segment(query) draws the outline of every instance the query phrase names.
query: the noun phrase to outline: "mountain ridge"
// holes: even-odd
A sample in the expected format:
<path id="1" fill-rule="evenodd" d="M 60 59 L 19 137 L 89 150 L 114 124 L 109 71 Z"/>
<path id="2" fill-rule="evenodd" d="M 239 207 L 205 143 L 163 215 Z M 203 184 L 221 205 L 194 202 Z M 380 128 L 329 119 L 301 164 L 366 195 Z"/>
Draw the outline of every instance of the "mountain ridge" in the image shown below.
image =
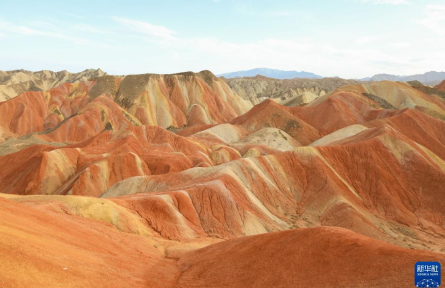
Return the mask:
<path id="1" fill-rule="evenodd" d="M 253 77 L 259 75 L 277 79 L 290 79 L 298 78 L 319 79 L 325 77 L 309 72 L 303 71 L 287 70 L 283 70 L 267 68 L 254 68 L 254 69 L 231 72 L 229 72 L 216 75 L 219 77 L 232 78 Z"/>
<path id="2" fill-rule="evenodd" d="M 264 76 L 256 76 L 254 77 L 232 78 L 221 78 L 230 86 L 232 90 L 242 98 L 250 100 L 253 104 L 257 104 L 266 99 L 274 99 L 278 101 L 286 100 L 290 98 L 298 96 L 305 92 L 309 92 L 318 96 L 323 96 L 329 94 L 339 87 L 347 85 L 361 83 L 356 80 L 347 80 L 340 78 L 329 77 L 318 79 L 304 79 L 300 78 L 288 79 L 277 79 Z"/>
<path id="3" fill-rule="evenodd" d="M 364 82 L 334 78 L 280 80 L 261 76 L 232 79 L 218 78 L 209 71 L 170 74 L 106 75 L 75 83 L 65 83 L 46 91 L 28 91 L 0 104 L 0 224 L 6 237 L 0 237 L 0 250 L 5 268 L 0 270 L 0 286 L 33 286 L 56 287 L 74 282 L 85 287 L 192 287 L 291 287 L 299 285 L 323 287 L 312 281 L 321 272 L 324 278 L 342 287 L 405 286 L 411 283 L 412 263 L 417 258 L 443 261 L 445 253 L 445 196 L 442 192 L 445 178 L 445 98 L 441 96 L 442 85 L 433 88 L 416 81 L 406 83 L 385 81 Z M 352 271 L 363 266 L 367 272 L 357 275 L 341 271 Z M 311 275 L 300 269 L 304 264 L 314 268 Z M 301 274 L 282 274 L 289 266 Z"/>
<path id="4" fill-rule="evenodd" d="M 22 69 L 6 71 L 0 71 L 0 102 L 8 100 L 15 97 L 24 92 L 31 91 L 42 91 L 51 89 L 65 83 L 85 82 L 90 79 L 107 75 L 107 74 L 99 68 L 97 69 L 86 69 L 80 72 L 72 73 L 65 70 L 55 72 L 50 70 L 30 71 Z"/>
<path id="5" fill-rule="evenodd" d="M 445 78 L 445 72 L 430 71 L 422 74 L 408 75 L 396 75 L 383 73 L 379 74 L 375 74 L 374 76 L 360 79 L 358 80 L 365 81 L 385 81 L 383 80 L 392 81 L 398 81 L 403 82 L 414 81 L 418 81 L 422 83 L 427 85 L 434 86 L 442 82 Z"/>

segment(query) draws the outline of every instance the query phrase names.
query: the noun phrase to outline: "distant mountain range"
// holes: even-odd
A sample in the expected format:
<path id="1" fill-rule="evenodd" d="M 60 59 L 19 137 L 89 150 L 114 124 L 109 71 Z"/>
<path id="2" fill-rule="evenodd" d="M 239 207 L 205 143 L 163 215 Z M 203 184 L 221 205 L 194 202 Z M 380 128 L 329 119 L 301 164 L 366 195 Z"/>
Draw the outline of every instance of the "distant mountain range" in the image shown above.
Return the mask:
<path id="1" fill-rule="evenodd" d="M 260 75 L 271 78 L 280 79 L 292 79 L 297 78 L 316 79 L 320 79 L 325 77 L 309 72 L 302 71 L 300 72 L 294 70 L 290 71 L 266 68 L 255 68 L 255 69 L 240 71 L 225 73 L 217 75 L 219 77 L 232 78 L 253 77 Z M 401 82 L 414 81 L 416 80 L 424 84 L 434 86 L 442 82 L 445 78 L 445 72 L 430 71 L 423 74 L 409 75 L 399 76 L 401 75 L 383 74 L 377 74 L 371 77 L 362 78 L 356 80 L 367 81 L 397 81 Z"/>
<path id="2" fill-rule="evenodd" d="M 219 77 L 232 78 L 253 77 L 259 75 L 277 79 L 284 79 L 305 78 L 314 78 L 319 79 L 324 77 L 310 72 L 300 71 L 302 72 L 294 71 L 288 71 L 266 68 L 256 68 L 254 69 L 241 71 L 225 73 L 217 75 Z"/>
<path id="3" fill-rule="evenodd" d="M 424 84 L 432 85 L 436 85 L 443 81 L 445 78 L 445 72 L 441 72 L 431 71 L 423 74 L 419 74 L 406 76 L 393 75 L 389 74 L 378 74 L 371 77 L 364 78 L 359 80 L 366 81 L 381 81 L 385 80 L 392 81 L 399 81 L 401 82 L 414 81 L 416 80 L 423 83 Z"/>

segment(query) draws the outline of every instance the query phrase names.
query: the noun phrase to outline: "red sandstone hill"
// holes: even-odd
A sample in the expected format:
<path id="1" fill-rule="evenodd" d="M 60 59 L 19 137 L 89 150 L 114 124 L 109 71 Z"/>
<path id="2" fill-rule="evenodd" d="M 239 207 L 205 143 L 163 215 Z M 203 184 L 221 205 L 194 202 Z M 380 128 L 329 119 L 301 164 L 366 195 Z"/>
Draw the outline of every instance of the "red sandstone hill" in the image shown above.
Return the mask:
<path id="1" fill-rule="evenodd" d="M 5 288 L 16 287 L 171 287 L 179 273 L 173 260 L 165 259 L 154 242 L 142 237 L 120 232 L 113 227 L 102 222 L 81 217 L 71 216 L 39 210 L 9 201 L 0 197 L 0 225 L 1 229 L 0 246 L 1 259 L 0 264 L 0 286 Z"/>
<path id="2" fill-rule="evenodd" d="M 47 145 L 34 145 L 15 153 L 0 156 L 0 160 L 5 166 L 0 171 L 0 192 L 14 194 L 68 194 L 97 196 L 116 182 L 129 177 L 141 175 L 153 175 L 185 170 L 192 167 L 213 165 L 213 161 L 208 157 L 208 148 L 201 144 L 174 134 L 157 126 L 140 126 L 121 131 L 105 131 L 85 141 L 73 145 L 58 147 Z"/>
<path id="3" fill-rule="evenodd" d="M 324 135 L 353 124 L 360 124 L 377 119 L 390 117 L 399 111 L 409 108 L 418 110 L 433 117 L 443 120 L 445 119 L 445 102 L 436 99 L 406 84 L 384 81 L 366 85 L 350 85 L 338 89 L 328 96 L 316 99 L 307 106 L 291 108 L 293 114 L 320 131 Z"/>
<path id="4" fill-rule="evenodd" d="M 0 198 L 0 223 L 3 231 L 0 240 L 0 252 L 2 256 L 0 275 L 0 284 L 4 287 L 161 287 L 324 287 L 409 287 L 414 281 L 412 272 L 414 263 L 418 261 L 445 261 L 445 255 L 424 251 L 405 249 L 362 236 L 345 229 L 329 227 L 305 228 L 241 238 L 223 242 L 198 250 L 176 254 L 175 258 L 169 257 L 169 248 L 172 243 L 147 240 L 146 236 L 123 233 L 101 221 L 47 211 L 19 204 Z"/>
<path id="5" fill-rule="evenodd" d="M 389 126 L 370 128 L 356 135 L 326 146 L 297 148 L 292 152 L 238 160 L 213 167 L 190 169 L 182 172 L 159 175 L 130 178 L 117 183 L 105 192 L 102 197 L 130 196 L 115 198 L 116 202 L 127 207 L 135 207 L 136 203 L 144 203 L 137 213 L 156 227 L 161 227 L 166 215 L 145 212 L 143 207 L 159 207 L 156 209 L 177 211 L 173 217 L 169 216 L 169 230 L 162 228 L 159 232 L 163 237 L 180 240 L 191 239 L 205 235 L 229 238 L 299 227 L 309 227 L 313 225 L 331 225 L 343 227 L 379 239 L 409 247 L 422 238 L 429 239 L 428 233 L 433 233 L 437 235 L 433 242 L 437 249 L 445 244 L 443 237 L 445 233 L 442 224 L 445 219 L 441 188 L 445 182 L 445 162 L 431 151 L 406 137 Z M 184 231 L 184 224 L 194 233 L 184 235 L 177 232 Z M 423 233 L 426 226 L 429 232 Z"/>
<path id="6" fill-rule="evenodd" d="M 178 254 L 173 258 L 168 255 L 172 243 L 149 240 L 144 236 L 120 232 L 110 225 L 93 219 L 56 213 L 26 206 L 0 198 L 0 223 L 3 231 L 0 240 L 0 252 L 2 256 L 0 275 L 0 284 L 4 287 L 165 287 L 332 287 L 408 287 L 413 284 L 413 264 L 420 260 L 445 262 L 445 255 L 424 251 L 405 249 L 359 235 L 348 230 L 330 227 L 306 228 L 240 238 L 212 245 L 202 249 Z"/>
<path id="7" fill-rule="evenodd" d="M 410 287 L 414 285 L 413 266 L 418 259 L 426 259 L 425 261 L 443 261 L 445 258 L 443 254 L 414 251 L 397 247 L 356 234 L 344 229 L 326 227 L 322 228 L 299 229 L 242 238 L 221 243 L 184 255 L 177 263 L 182 272 L 179 278 L 178 287 L 316 287 Z M 376 275 L 385 275 L 380 277 Z"/>
<path id="8" fill-rule="evenodd" d="M 387 81 L 342 87 L 303 106 L 289 107 L 267 100 L 252 108 L 209 72 L 167 75 L 105 76 L 89 81 L 65 84 L 47 91 L 27 92 L 0 104 L 0 194 L 0 252 L 5 258 L 0 263 L 0 285 L 7 287 L 21 286 L 168 287 L 325 287 L 331 285 L 341 287 L 405 286 L 413 284 L 412 267 L 415 262 L 427 259 L 444 261 L 445 249 L 445 121 L 445 104 L 440 97 L 434 97 L 406 84 Z M 358 275 L 348 273 L 357 269 L 364 272 Z M 314 271 L 303 270 L 307 266 L 315 267 Z"/>
<path id="9" fill-rule="evenodd" d="M 12 135 L 22 136 L 31 133 L 39 132 L 44 133 L 46 139 L 58 142 L 73 142 L 85 140 L 105 129 L 123 129 L 131 125 L 156 125 L 165 128 L 178 128 L 200 124 L 224 123 L 247 111 L 251 106 L 250 102 L 242 99 L 231 91 L 225 82 L 218 79 L 210 71 L 203 71 L 196 74 L 192 72 L 169 75 L 144 74 L 121 77 L 107 76 L 99 77 L 92 81 L 73 83 L 67 83 L 47 91 L 35 92 L 26 92 L 8 101 L 0 103 L 0 137 L 6 138 Z"/>
<path id="10" fill-rule="evenodd" d="M 245 114 L 231 121 L 231 123 L 242 126 L 249 131 L 257 131 L 265 127 L 275 127 L 287 133 L 303 145 L 308 145 L 321 137 L 319 131 L 299 118 L 291 114 L 291 109 L 276 103 L 272 100 L 267 100 L 257 105 Z"/>
<path id="11" fill-rule="evenodd" d="M 445 80 L 443 81 L 439 84 L 435 87 L 440 90 L 445 91 Z"/>

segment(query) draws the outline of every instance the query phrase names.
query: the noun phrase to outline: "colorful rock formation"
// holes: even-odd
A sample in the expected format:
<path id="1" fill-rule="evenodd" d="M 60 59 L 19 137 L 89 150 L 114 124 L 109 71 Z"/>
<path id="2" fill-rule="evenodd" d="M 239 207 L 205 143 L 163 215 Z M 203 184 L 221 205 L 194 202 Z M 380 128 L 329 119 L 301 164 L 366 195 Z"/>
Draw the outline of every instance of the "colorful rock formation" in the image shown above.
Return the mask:
<path id="1" fill-rule="evenodd" d="M 48 139 L 53 142 L 77 142 L 85 140 L 97 134 L 105 129 L 112 130 L 124 129 L 129 126 L 154 125 L 166 128 L 176 129 L 201 124 L 214 124 L 227 122 L 247 111 L 252 105 L 234 94 L 225 83 L 217 78 L 210 71 L 203 71 L 197 74 L 189 72 L 169 75 L 157 75 L 153 74 L 131 75 L 125 77 L 103 76 L 91 81 L 63 85 L 47 91 L 23 93 L 15 98 L 0 104 L 0 124 L 4 139 L 12 135 L 19 136 L 39 132 L 42 139 Z"/>
<path id="2" fill-rule="evenodd" d="M 412 271 L 416 261 L 445 261 L 445 253 L 445 101 L 407 84 L 388 81 L 344 86 L 328 94 L 307 101 L 298 97 L 288 100 L 293 105 L 285 106 L 268 99 L 253 107 L 230 89 L 226 83 L 207 71 L 166 75 L 147 74 L 121 77 L 105 76 L 88 81 L 64 84 L 46 91 L 27 92 L 0 104 L 0 241 L 0 287 L 80 287 L 247 287 L 334 286 L 345 287 L 408 286 L 413 284 Z"/>
<path id="3" fill-rule="evenodd" d="M 63 71 L 55 72 L 46 70 L 34 72 L 24 70 L 0 71 L 0 101 L 5 101 L 15 97 L 23 92 L 32 91 L 43 91 L 51 89 L 65 83 L 71 83 L 88 81 L 89 79 L 107 75 L 100 69 L 88 69 L 78 73 L 71 73 L 67 71 Z"/>

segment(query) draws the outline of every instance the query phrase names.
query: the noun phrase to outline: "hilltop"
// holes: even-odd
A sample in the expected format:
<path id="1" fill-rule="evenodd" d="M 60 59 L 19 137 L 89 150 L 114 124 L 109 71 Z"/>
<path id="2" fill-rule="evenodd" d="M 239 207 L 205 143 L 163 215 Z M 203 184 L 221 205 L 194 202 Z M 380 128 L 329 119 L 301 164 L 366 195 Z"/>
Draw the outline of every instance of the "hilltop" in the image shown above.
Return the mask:
<path id="1" fill-rule="evenodd" d="M 0 101 L 4 101 L 12 98 L 26 91 L 42 91 L 51 89 L 65 83 L 69 83 L 82 82 L 94 78 L 106 75 L 107 74 L 100 69 L 88 69 L 78 73 L 71 73 L 67 71 L 63 71 L 55 72 L 47 70 L 37 71 L 39 72 L 33 72 L 25 70 L 0 71 Z"/>

